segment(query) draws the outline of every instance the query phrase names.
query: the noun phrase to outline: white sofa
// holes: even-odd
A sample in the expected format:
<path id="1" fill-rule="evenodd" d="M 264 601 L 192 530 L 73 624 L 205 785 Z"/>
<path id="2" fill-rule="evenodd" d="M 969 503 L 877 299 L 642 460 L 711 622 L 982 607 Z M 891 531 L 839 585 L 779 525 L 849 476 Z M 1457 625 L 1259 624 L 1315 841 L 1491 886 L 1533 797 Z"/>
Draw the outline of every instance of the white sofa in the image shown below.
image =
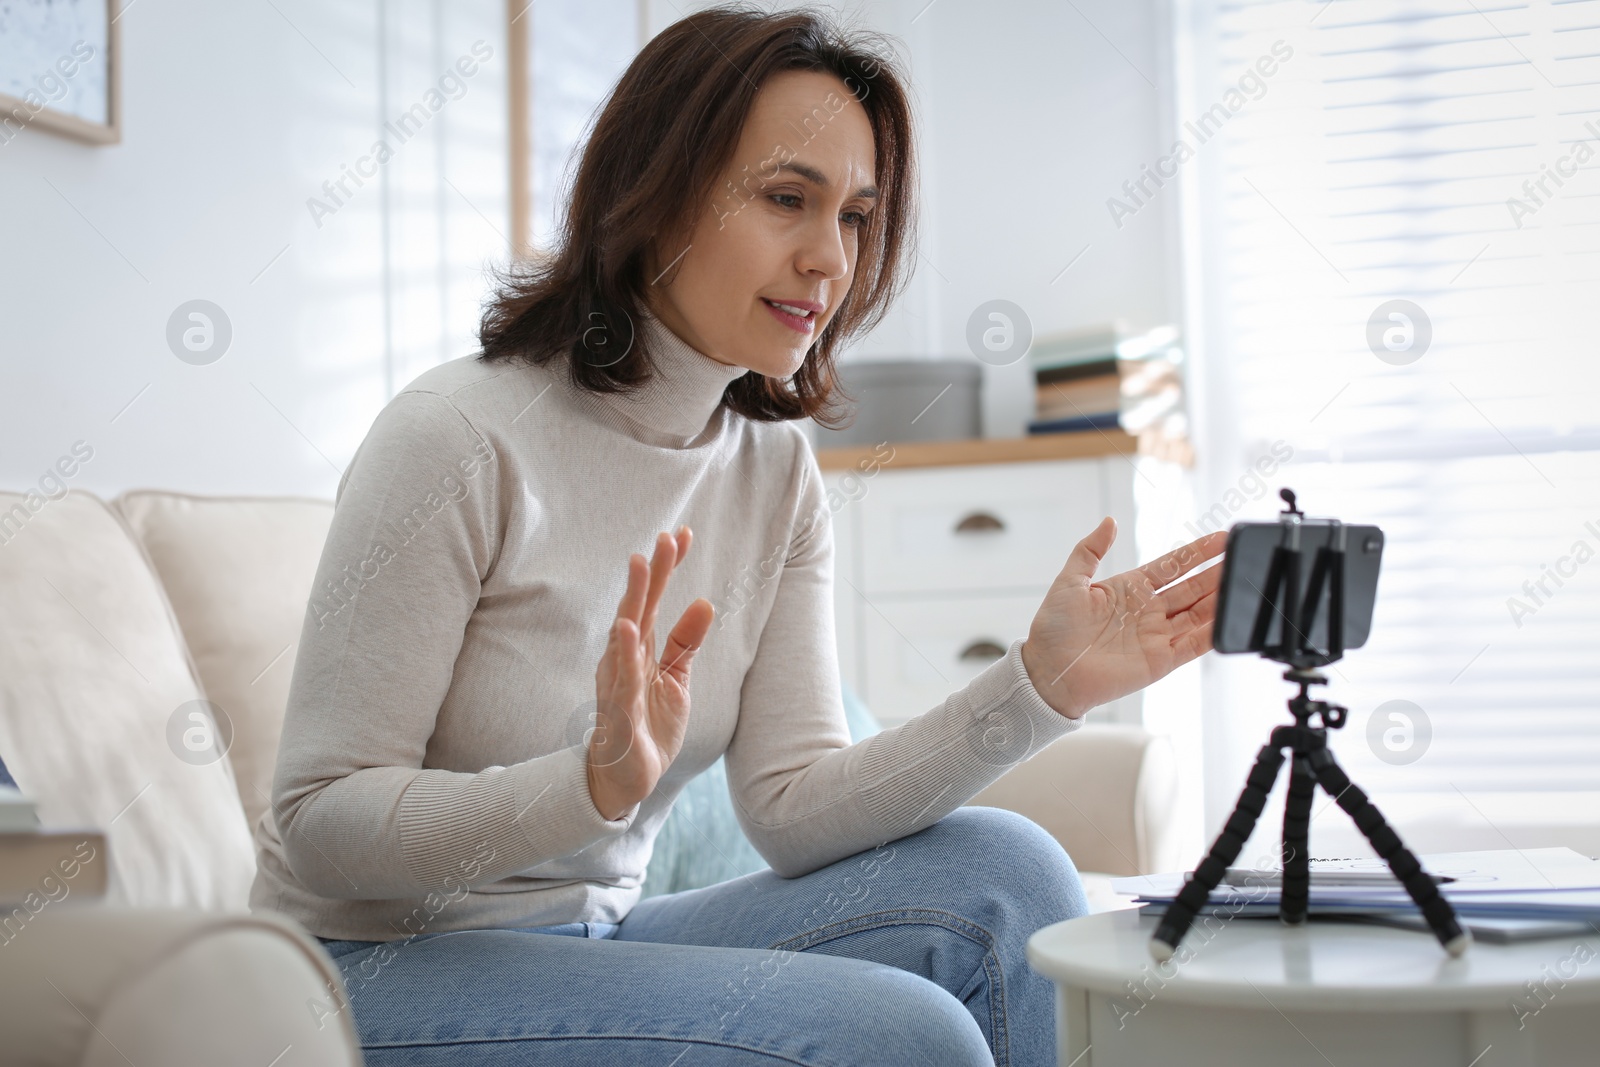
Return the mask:
<path id="1" fill-rule="evenodd" d="M 245 901 L 255 868 L 250 826 L 267 812 L 278 739 L 305 603 L 333 510 L 329 501 L 294 498 L 230 498 L 135 490 L 108 502 L 74 489 L 55 499 L 0 491 L 0 732 L 0 755 L 24 792 L 37 798 L 46 827 L 98 827 L 108 832 L 109 892 L 104 900 L 62 898 L 0 915 L 0 1056 L 7 1065 L 249 1063 L 360 1064 L 359 1043 L 337 969 L 315 939 L 286 916 L 249 914 Z M 1014 770 L 972 801 L 1022 811 L 1055 835 L 1086 873 L 1096 907 L 1116 906 L 1105 878 L 1172 868 L 1170 749 L 1141 729 L 1090 724 Z M 227 753 L 208 762 L 184 746 L 191 701 L 217 706 Z"/>

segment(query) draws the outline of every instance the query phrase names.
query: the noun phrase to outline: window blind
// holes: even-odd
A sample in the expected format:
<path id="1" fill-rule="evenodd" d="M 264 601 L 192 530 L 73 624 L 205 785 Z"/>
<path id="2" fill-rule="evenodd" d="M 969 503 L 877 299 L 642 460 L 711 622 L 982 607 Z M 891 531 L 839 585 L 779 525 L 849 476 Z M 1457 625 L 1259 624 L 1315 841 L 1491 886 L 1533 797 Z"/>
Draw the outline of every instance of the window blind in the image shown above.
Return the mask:
<path id="1" fill-rule="evenodd" d="M 1388 537 L 1371 640 L 1331 669 L 1332 697 L 1351 706 L 1351 722 L 1333 743 L 1340 760 L 1363 787 L 1414 813 L 1463 803 L 1484 817 L 1491 844 L 1504 819 L 1529 826 L 1579 817 L 1600 828 L 1600 357 L 1600 2 L 1293 2 L 1194 4 L 1187 34 L 1194 64 L 1179 98 L 1180 121 L 1211 114 L 1211 123 L 1188 133 L 1193 171 L 1215 423 L 1209 485 L 1217 488 L 1212 526 L 1277 512 L 1272 493 L 1242 509 L 1225 491 L 1274 446 L 1293 450 L 1270 484 L 1293 486 L 1308 513 L 1382 525 Z M 1236 711 L 1228 774 L 1241 770 L 1282 710 L 1287 685 L 1263 667 L 1250 712 Z"/>

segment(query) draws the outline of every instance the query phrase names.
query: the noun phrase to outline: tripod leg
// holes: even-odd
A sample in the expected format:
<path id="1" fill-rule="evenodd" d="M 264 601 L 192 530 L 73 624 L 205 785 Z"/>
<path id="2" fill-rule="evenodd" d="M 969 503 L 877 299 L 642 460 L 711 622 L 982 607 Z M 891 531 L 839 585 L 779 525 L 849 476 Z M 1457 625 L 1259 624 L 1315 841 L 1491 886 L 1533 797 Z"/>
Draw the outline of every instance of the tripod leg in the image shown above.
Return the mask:
<path id="1" fill-rule="evenodd" d="M 1262 747 L 1233 811 L 1206 858 L 1197 867 L 1193 876 L 1166 910 L 1150 943 L 1150 953 L 1162 963 L 1171 958 L 1211 893 L 1220 883 L 1254 829 L 1285 757 L 1275 743 Z"/>
<path id="2" fill-rule="evenodd" d="M 1311 754 L 1309 760 L 1320 784 L 1350 816 L 1410 895 L 1439 941 L 1451 956 L 1460 957 L 1471 943 L 1471 936 L 1460 925 L 1452 906 L 1439 892 L 1436 884 L 1362 790 L 1354 785 L 1339 766 L 1332 753 L 1324 748 Z"/>
<path id="3" fill-rule="evenodd" d="M 1306 921 L 1309 886 L 1309 821 L 1317 781 L 1310 764 L 1304 755 L 1298 753 L 1293 756 L 1285 809 L 1282 848 L 1282 891 L 1280 901 L 1280 918 L 1285 924 L 1300 925 Z"/>

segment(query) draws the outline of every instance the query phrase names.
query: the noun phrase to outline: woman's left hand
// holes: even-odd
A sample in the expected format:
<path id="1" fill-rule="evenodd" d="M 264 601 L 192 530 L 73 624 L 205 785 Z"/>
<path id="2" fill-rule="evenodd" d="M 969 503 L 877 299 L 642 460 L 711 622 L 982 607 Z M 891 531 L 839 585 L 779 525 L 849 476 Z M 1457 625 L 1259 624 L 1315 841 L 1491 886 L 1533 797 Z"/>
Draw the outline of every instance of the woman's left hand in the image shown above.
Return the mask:
<path id="1" fill-rule="evenodd" d="M 1171 584 L 1199 564 L 1221 555 L 1227 542 L 1225 530 L 1206 535 L 1143 566 L 1097 582 L 1093 575 L 1116 537 L 1116 522 L 1108 516 L 1076 547 L 1044 598 L 1021 650 L 1024 667 L 1040 696 L 1059 713 L 1075 720 L 1092 708 L 1143 688 L 1210 649 L 1221 567 L 1215 565 L 1177 584 Z"/>

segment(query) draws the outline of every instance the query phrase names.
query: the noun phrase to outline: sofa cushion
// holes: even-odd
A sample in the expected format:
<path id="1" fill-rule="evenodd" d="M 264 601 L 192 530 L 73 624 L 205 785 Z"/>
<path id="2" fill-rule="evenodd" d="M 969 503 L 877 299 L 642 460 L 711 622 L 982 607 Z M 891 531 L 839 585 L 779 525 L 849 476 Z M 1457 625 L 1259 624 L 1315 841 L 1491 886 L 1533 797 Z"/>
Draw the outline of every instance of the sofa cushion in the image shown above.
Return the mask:
<path id="1" fill-rule="evenodd" d="M 117 514 L 92 494 L 73 489 L 53 501 L 0 491 L 0 583 L 6 610 L 0 613 L 0 749 L 20 790 L 35 799 L 45 828 L 94 827 L 107 833 L 110 862 L 108 901 L 125 905 L 244 910 L 254 872 L 253 846 L 227 758 L 206 758 L 185 742 L 204 738 L 206 725 L 199 686 L 172 611 L 139 543 Z"/>
<path id="2" fill-rule="evenodd" d="M 684 786 L 656 837 L 641 891 L 641 899 L 710 885 L 764 869 L 768 865 L 746 838 L 734 812 L 728 788 L 724 759 L 720 758 Z M 880 731 L 881 725 L 847 686 L 841 694 L 852 741 L 856 743 Z"/>
<path id="3" fill-rule="evenodd" d="M 124 493 L 112 502 L 140 538 L 166 590 L 207 696 L 230 722 L 233 736 L 229 750 L 241 802 L 252 829 L 269 806 L 276 758 L 296 652 L 314 577 L 333 514 L 332 501 L 290 497 L 248 498 L 191 495 L 164 491 L 141 490 Z"/>
<path id="4" fill-rule="evenodd" d="M 1177 802 L 1177 760 L 1169 738 L 1130 724 L 1090 723 L 1059 739 L 982 790 L 968 803 L 1005 808 L 1028 816 L 1063 844 L 1080 870 L 1125 876 L 1180 869 L 1183 860 L 1180 820 L 1173 817 Z"/>

